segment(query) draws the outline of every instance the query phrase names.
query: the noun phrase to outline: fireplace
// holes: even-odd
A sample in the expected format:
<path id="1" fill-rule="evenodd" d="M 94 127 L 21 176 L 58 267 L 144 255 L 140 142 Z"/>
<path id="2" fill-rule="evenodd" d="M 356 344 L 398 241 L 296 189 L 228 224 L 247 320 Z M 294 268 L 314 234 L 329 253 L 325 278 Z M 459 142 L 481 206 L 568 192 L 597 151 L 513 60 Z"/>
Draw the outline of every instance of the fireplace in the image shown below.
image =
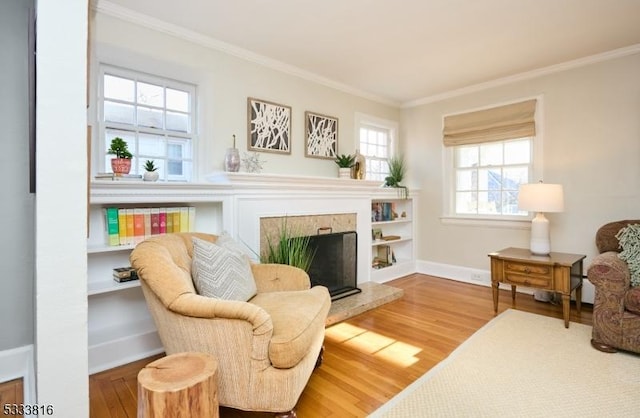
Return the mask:
<path id="1" fill-rule="evenodd" d="M 357 286 L 357 233 L 352 231 L 334 233 L 309 235 L 309 246 L 315 254 L 308 273 L 310 277 L 312 286 L 322 285 L 328 288 L 332 300 L 340 299 L 360 292 Z"/>

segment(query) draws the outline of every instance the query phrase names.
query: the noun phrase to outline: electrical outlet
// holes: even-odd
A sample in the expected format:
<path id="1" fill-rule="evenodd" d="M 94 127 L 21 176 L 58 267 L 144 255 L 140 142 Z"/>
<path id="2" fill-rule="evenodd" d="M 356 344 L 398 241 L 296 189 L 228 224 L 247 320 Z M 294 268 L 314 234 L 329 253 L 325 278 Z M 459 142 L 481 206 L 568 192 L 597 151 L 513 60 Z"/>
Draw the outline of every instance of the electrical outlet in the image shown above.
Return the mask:
<path id="1" fill-rule="evenodd" d="M 472 273 L 471 276 L 471 280 L 474 281 L 481 282 L 483 281 L 482 276 L 480 273 Z"/>

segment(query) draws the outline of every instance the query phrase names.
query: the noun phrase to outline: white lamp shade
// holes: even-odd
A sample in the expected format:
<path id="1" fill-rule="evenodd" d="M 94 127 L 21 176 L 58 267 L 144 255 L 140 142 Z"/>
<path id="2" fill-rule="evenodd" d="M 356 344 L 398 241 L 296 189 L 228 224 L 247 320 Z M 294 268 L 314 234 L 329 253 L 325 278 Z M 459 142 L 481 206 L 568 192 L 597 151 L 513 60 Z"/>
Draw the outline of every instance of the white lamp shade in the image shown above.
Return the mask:
<path id="1" fill-rule="evenodd" d="M 535 183 L 520 185 L 518 197 L 518 206 L 520 210 L 539 212 L 562 212 L 564 208 L 563 190 L 562 185 L 558 184 Z"/>

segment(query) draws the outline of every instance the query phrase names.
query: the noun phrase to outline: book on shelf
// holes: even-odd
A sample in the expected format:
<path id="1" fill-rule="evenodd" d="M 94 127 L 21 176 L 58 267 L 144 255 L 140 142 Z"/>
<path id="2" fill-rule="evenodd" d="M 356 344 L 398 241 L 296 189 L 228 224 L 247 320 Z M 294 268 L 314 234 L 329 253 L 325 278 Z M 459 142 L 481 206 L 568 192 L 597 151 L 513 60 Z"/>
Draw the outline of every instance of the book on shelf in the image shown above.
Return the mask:
<path id="1" fill-rule="evenodd" d="M 126 209 L 120 208 L 118 211 L 118 216 L 119 238 L 119 245 L 127 245 L 128 243 L 127 229 L 126 214 Z"/>
<path id="2" fill-rule="evenodd" d="M 171 210 L 171 214 L 173 221 L 173 228 L 170 232 L 180 232 L 181 230 L 181 222 L 180 209 L 178 208 L 172 208 Z"/>
<path id="3" fill-rule="evenodd" d="M 166 233 L 183 232 L 195 232 L 195 218 L 196 214 L 195 207 L 164 207 L 160 208 L 154 207 L 123 208 L 113 207 L 105 208 L 106 241 L 109 246 L 134 245 L 152 236 Z"/>
<path id="4" fill-rule="evenodd" d="M 107 226 L 108 242 L 110 246 L 116 246 L 120 245 L 119 234 L 118 213 L 118 209 L 113 207 L 106 208 L 106 222 Z"/>
<path id="5" fill-rule="evenodd" d="M 373 202 L 371 205 L 371 218 L 372 222 L 377 222 L 390 221 L 395 220 L 398 216 L 396 211 L 394 202 Z"/>
<path id="6" fill-rule="evenodd" d="M 126 282 L 138 279 L 137 272 L 131 267 L 122 267 L 118 268 L 113 268 L 113 279 L 117 282 Z"/>
<path id="7" fill-rule="evenodd" d="M 390 266 L 396 262 L 396 258 L 391 246 L 387 245 L 380 245 L 376 247 L 376 253 L 373 259 L 372 266 L 374 269 L 378 269 Z"/>
<path id="8" fill-rule="evenodd" d="M 188 208 L 186 207 L 181 207 L 180 210 L 180 232 L 189 232 L 189 217 Z"/>
<path id="9" fill-rule="evenodd" d="M 125 239 L 126 245 L 130 245 L 134 244 L 134 210 L 131 208 L 127 208 L 126 211 L 126 241 Z"/>
<path id="10" fill-rule="evenodd" d="M 143 208 L 134 208 L 134 244 L 136 244 L 143 241 L 145 232 L 144 233 L 145 226 Z"/>
<path id="11" fill-rule="evenodd" d="M 167 219 L 166 208 L 159 208 L 159 234 L 163 234 L 167 232 Z"/>
<path id="12" fill-rule="evenodd" d="M 166 233 L 172 233 L 173 231 L 173 215 L 172 208 L 167 208 L 165 213 L 166 221 Z"/>
<path id="13" fill-rule="evenodd" d="M 144 221 L 144 233 L 143 235 L 144 239 L 149 238 L 152 234 L 152 229 L 151 231 L 152 226 L 151 221 L 151 208 L 143 208 L 142 211 L 143 211 Z"/>
<path id="14" fill-rule="evenodd" d="M 151 224 L 150 229 L 151 229 L 150 234 L 153 235 L 158 235 L 160 232 L 159 220 L 160 212 L 159 208 L 151 208 L 150 211 L 150 220 Z"/>
<path id="15" fill-rule="evenodd" d="M 196 208 L 194 207 L 188 207 L 188 217 L 189 225 L 188 232 L 195 232 L 196 228 L 195 226 L 195 222 Z"/>
<path id="16" fill-rule="evenodd" d="M 382 237 L 382 240 L 386 241 L 390 241 L 397 240 L 401 239 L 401 236 L 395 235 L 387 235 Z"/>
<path id="17" fill-rule="evenodd" d="M 113 173 L 97 173 L 94 177 L 95 180 L 123 181 L 142 181 L 142 175 L 132 174 L 119 174 L 117 175 Z"/>

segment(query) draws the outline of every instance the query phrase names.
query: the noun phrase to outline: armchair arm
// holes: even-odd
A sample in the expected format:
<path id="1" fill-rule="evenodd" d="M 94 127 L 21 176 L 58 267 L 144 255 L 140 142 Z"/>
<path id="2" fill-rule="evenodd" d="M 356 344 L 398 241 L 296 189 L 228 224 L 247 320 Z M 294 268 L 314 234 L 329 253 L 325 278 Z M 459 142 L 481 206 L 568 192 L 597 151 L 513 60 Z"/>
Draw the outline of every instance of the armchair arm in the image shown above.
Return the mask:
<path id="1" fill-rule="evenodd" d="M 630 274 L 628 266 L 625 262 L 618 257 L 618 253 L 610 251 L 596 256 L 587 271 L 587 278 L 598 290 L 622 299 L 630 286 Z"/>
<path id="2" fill-rule="evenodd" d="M 191 293 L 187 293 L 180 296 L 173 301 L 168 308 L 172 311 L 178 314 L 191 317 L 209 319 L 215 319 L 213 318 L 244 320 L 250 323 L 252 327 L 254 335 L 261 335 L 272 332 L 273 328 L 271 317 L 265 310 L 258 306 L 247 302 L 215 299 L 206 297 Z"/>
<path id="3" fill-rule="evenodd" d="M 252 270 L 257 288 L 258 293 L 264 293 L 278 291 L 301 290 L 305 290 L 310 288 L 310 280 L 308 274 L 303 270 L 292 266 L 280 264 L 252 264 Z"/>

